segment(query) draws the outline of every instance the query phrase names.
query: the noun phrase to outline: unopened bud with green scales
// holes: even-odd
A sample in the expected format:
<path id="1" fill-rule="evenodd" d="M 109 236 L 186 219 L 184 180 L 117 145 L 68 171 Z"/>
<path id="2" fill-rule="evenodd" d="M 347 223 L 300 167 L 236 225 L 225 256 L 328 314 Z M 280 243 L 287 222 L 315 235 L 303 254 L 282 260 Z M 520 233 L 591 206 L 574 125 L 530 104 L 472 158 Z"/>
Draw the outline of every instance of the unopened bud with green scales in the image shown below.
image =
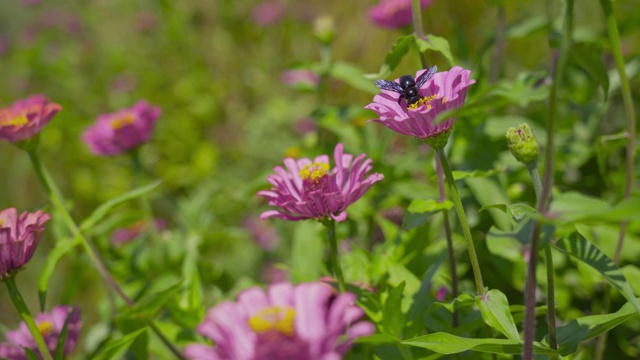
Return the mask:
<path id="1" fill-rule="evenodd" d="M 536 161 L 538 158 L 539 147 L 534 135 L 528 124 L 524 123 L 519 125 L 518 129 L 514 128 L 509 128 L 506 134 L 508 145 L 513 156 L 520 162 L 524 164 L 528 164 Z"/>

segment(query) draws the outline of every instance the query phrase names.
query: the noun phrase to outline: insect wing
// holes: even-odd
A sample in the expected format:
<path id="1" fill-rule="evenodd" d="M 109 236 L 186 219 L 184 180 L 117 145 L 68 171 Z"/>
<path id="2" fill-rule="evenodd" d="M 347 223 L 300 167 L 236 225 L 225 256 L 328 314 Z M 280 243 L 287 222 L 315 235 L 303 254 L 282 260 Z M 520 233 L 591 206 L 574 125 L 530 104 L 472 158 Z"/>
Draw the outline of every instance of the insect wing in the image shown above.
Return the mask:
<path id="1" fill-rule="evenodd" d="M 433 66 L 427 70 L 422 73 L 416 80 L 416 88 L 420 89 L 424 84 L 436 74 L 437 70 L 437 66 Z"/>
<path id="2" fill-rule="evenodd" d="M 403 90 L 400 86 L 400 85 L 394 82 L 386 80 L 377 80 L 376 82 L 375 80 L 375 85 L 379 88 L 384 90 L 393 91 L 398 93 L 402 93 L 404 91 Z"/>

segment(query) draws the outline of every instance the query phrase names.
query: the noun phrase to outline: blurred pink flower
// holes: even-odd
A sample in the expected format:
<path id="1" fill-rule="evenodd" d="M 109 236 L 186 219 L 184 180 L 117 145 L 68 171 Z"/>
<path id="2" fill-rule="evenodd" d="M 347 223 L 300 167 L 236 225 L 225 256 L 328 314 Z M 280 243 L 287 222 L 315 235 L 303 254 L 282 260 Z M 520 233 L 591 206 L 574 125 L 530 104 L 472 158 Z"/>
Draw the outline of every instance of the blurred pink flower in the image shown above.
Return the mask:
<path id="1" fill-rule="evenodd" d="M 197 328 L 199 333 L 213 340 L 215 347 L 201 344 L 192 344 L 186 347 L 184 353 L 187 358 L 199 360 L 220 360 L 224 359 L 245 360 L 263 359 L 282 360 L 340 359 L 349 349 L 356 338 L 374 333 L 375 327 L 371 322 L 359 321 L 364 315 L 364 311 L 355 305 L 355 296 L 350 293 L 339 294 L 331 287 L 322 283 L 305 283 L 294 286 L 288 283 L 278 283 L 270 286 L 267 291 L 257 287 L 247 289 L 239 295 L 237 302 L 225 301 L 209 311 L 206 318 Z"/>
<path id="2" fill-rule="evenodd" d="M 302 136 L 311 133 L 318 131 L 318 125 L 316 121 L 311 118 L 305 117 L 307 118 L 302 118 L 296 121 L 293 125 L 293 130 L 298 134 Z"/>
<path id="3" fill-rule="evenodd" d="M 290 277 L 290 274 L 287 269 L 284 268 L 273 263 L 269 263 L 264 266 L 261 275 L 261 280 L 269 284 L 272 284 L 289 281 Z"/>
<path id="4" fill-rule="evenodd" d="M 48 313 L 42 313 L 36 316 L 35 321 L 40 331 L 51 354 L 55 354 L 59 337 L 62 331 L 65 322 L 69 316 L 69 320 L 67 326 L 68 332 L 64 347 L 64 355 L 68 355 L 75 349 L 82 325 L 80 318 L 80 310 L 75 308 L 70 312 L 71 306 L 56 306 Z M 33 350 L 41 359 L 41 354 L 34 340 L 25 323 L 21 322 L 18 329 L 6 333 L 7 342 L 0 344 L 0 358 L 11 360 L 28 360 L 23 347 Z"/>
<path id="5" fill-rule="evenodd" d="M 161 113 L 161 109 L 155 106 L 151 106 L 145 101 L 139 101 L 133 107 L 124 109 L 113 113 L 105 114 L 98 116 L 95 124 L 85 130 L 82 135 L 82 139 L 93 154 L 101 156 L 112 156 L 121 154 L 130 150 L 149 141 L 155 126 L 157 120 Z"/>
<path id="6" fill-rule="evenodd" d="M 388 128 L 401 134 L 413 136 L 423 140 L 428 140 L 449 132 L 455 121 L 455 116 L 436 124 L 434 120 L 441 112 L 461 107 L 466 97 L 468 88 L 476 80 L 469 79 L 470 71 L 457 66 L 448 71 L 438 72 L 419 89 L 421 100 L 407 108 L 405 102 L 398 103 L 399 94 L 393 91 L 381 90 L 381 94 L 376 95 L 371 103 L 364 107 L 377 112 L 380 118 L 368 120 L 380 123 Z M 417 72 L 416 78 L 420 76 L 426 69 Z"/>
<path id="7" fill-rule="evenodd" d="M 135 28 L 137 32 L 144 33 L 149 32 L 153 30 L 158 25 L 159 21 L 155 14 L 152 11 L 146 10 L 142 11 L 136 15 L 136 19 Z"/>
<path id="8" fill-rule="evenodd" d="M 131 91 L 136 88 L 137 84 L 137 79 L 134 75 L 128 74 L 120 74 L 113 77 L 110 82 L 110 89 L 115 92 L 122 93 L 127 93 Z"/>
<path id="9" fill-rule="evenodd" d="M 39 210 L 33 213 L 23 212 L 19 217 L 15 208 L 10 208 L 0 211 L 0 281 L 21 268 L 30 260 L 39 244 L 42 234 L 45 228 L 45 224 L 50 218 L 50 214 L 44 214 Z"/>
<path id="10" fill-rule="evenodd" d="M 252 14 L 251 14 L 253 22 L 257 25 L 266 26 L 274 24 L 280 21 L 284 17 L 285 11 L 285 6 L 280 1 L 276 0 L 272 0 L 268 1 L 265 1 L 255 6 L 252 10 Z"/>
<path id="11" fill-rule="evenodd" d="M 130 242 L 142 234 L 147 228 L 146 221 L 140 220 L 131 225 L 130 226 L 116 229 L 111 235 L 112 241 L 114 244 L 119 245 Z M 167 226 L 165 221 L 161 219 L 154 219 L 154 225 L 157 230 L 164 230 Z"/>
<path id="12" fill-rule="evenodd" d="M 445 286 L 441 286 L 438 290 L 436 294 L 436 299 L 441 302 L 445 300 L 447 296 L 448 292 L 448 290 Z"/>
<path id="13" fill-rule="evenodd" d="M 0 58 L 4 57 L 9 51 L 10 47 L 10 41 L 8 38 L 0 36 Z"/>
<path id="14" fill-rule="evenodd" d="M 243 226 L 247 229 L 253 238 L 263 250 L 272 250 L 276 248 L 279 243 L 280 238 L 275 228 L 268 223 L 261 220 L 259 217 L 254 216 L 247 218 L 243 221 Z"/>
<path id="15" fill-rule="evenodd" d="M 347 218 L 346 208 L 352 203 L 356 201 L 375 183 L 383 179 L 383 174 L 373 173 L 364 178 L 372 168 L 372 159 L 365 159 L 366 155 L 362 154 L 355 157 L 351 154 L 343 154 L 343 144 L 339 143 L 335 148 L 334 153 L 335 168 L 331 169 L 329 155 L 323 155 L 316 157 L 313 161 L 307 158 L 296 160 L 292 158 L 285 158 L 284 163 L 286 170 L 279 166 L 274 167 L 275 175 L 268 176 L 267 180 L 274 186 L 272 189 L 258 192 L 259 196 L 266 198 L 271 206 L 276 206 L 281 209 L 264 211 L 260 216 L 262 220 L 273 217 L 289 220 L 316 219 L 321 220 L 330 218 L 338 222 L 343 221 Z"/>
<path id="16" fill-rule="evenodd" d="M 33 95 L 26 99 L 16 101 L 8 108 L 0 109 L 0 139 L 12 142 L 16 142 L 25 140 L 39 133 L 44 126 L 63 108 L 59 105 L 51 102 L 42 95 Z"/>
<path id="17" fill-rule="evenodd" d="M 370 9 L 368 14 L 371 21 L 377 25 L 384 28 L 395 29 L 404 27 L 412 23 L 412 0 L 381 0 L 381 2 Z M 421 8 L 423 9 L 431 4 L 431 0 L 420 0 Z"/>
<path id="18" fill-rule="evenodd" d="M 299 84 L 303 84 L 311 86 L 317 86 L 320 80 L 320 76 L 316 73 L 311 70 L 307 69 L 293 69 L 282 72 L 281 76 L 281 80 L 283 84 L 290 86 L 294 86 Z"/>

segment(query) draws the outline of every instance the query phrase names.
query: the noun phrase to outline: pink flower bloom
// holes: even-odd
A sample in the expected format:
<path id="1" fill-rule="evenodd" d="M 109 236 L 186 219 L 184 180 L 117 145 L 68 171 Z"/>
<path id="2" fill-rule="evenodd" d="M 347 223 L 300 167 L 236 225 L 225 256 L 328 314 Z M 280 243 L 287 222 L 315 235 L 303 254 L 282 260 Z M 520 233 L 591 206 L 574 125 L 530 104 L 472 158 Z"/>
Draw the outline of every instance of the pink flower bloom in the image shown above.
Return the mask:
<path id="1" fill-rule="evenodd" d="M 0 58 L 4 57 L 9 51 L 10 47 L 10 41 L 8 38 L 0 36 Z"/>
<path id="2" fill-rule="evenodd" d="M 408 108 L 404 100 L 398 103 L 399 94 L 393 91 L 381 90 L 381 94 L 376 95 L 371 103 L 365 107 L 378 113 L 380 118 L 368 120 L 380 123 L 388 128 L 401 134 L 413 136 L 423 140 L 427 140 L 448 132 L 455 122 L 455 116 L 435 124 L 434 120 L 441 112 L 457 108 L 463 105 L 469 85 L 475 84 L 475 80 L 469 79 L 470 71 L 457 66 L 448 71 L 438 72 L 419 89 L 419 94 L 423 98 Z M 416 78 L 420 76 L 426 70 L 422 70 L 417 73 Z"/>
<path id="3" fill-rule="evenodd" d="M 300 84 L 311 86 L 317 86 L 320 80 L 320 76 L 316 73 L 310 70 L 306 69 L 294 69 L 285 71 L 281 75 L 281 80 L 283 84 L 290 86 L 294 86 Z"/>
<path id="4" fill-rule="evenodd" d="M 271 206 L 279 206 L 280 210 L 270 210 L 263 212 L 260 216 L 262 220 L 273 217 L 289 220 L 316 219 L 320 220 L 330 218 L 339 222 L 345 220 L 347 216 L 346 209 L 350 204 L 356 201 L 375 183 L 383 179 L 383 175 L 378 173 L 371 174 L 365 179 L 366 174 L 372 169 L 372 159 L 365 159 L 365 154 L 358 155 L 355 160 L 353 155 L 343 153 L 343 144 L 339 143 L 335 148 L 334 155 L 335 168 L 330 169 L 330 162 L 328 154 L 316 157 L 313 161 L 307 158 L 296 160 L 288 157 L 284 161 L 287 171 L 280 166 L 274 167 L 275 175 L 270 175 L 267 179 L 274 187 L 267 191 L 261 191 L 257 194 L 266 198 Z"/>
<path id="5" fill-rule="evenodd" d="M 304 136 L 310 133 L 318 132 L 318 123 L 311 118 L 305 117 L 307 118 L 302 118 L 296 121 L 292 126 L 293 130 L 300 136 Z"/>
<path id="6" fill-rule="evenodd" d="M 266 26 L 274 24 L 281 20 L 284 16 L 285 12 L 285 6 L 281 2 L 276 0 L 275 1 L 265 1 L 255 6 L 252 10 L 252 19 L 255 24 L 261 26 Z"/>
<path id="7" fill-rule="evenodd" d="M 157 106 L 151 106 L 145 101 L 139 101 L 133 107 L 124 109 L 113 113 L 105 114 L 98 116 L 95 124 L 84 131 L 82 135 L 82 139 L 93 154 L 101 156 L 112 156 L 121 154 L 130 150 L 149 141 L 156 122 L 162 111 Z"/>
<path id="8" fill-rule="evenodd" d="M 392 29 L 402 28 L 412 23 L 412 0 L 382 0 L 379 4 L 369 9 L 369 16 L 370 20 L 380 27 Z M 421 8 L 424 8 L 430 4 L 432 0 L 420 0 Z"/>
<path id="9" fill-rule="evenodd" d="M 75 349 L 82 325 L 80 318 L 80 313 L 79 309 L 75 308 L 69 314 L 70 306 L 58 306 L 53 308 L 50 313 L 40 313 L 35 319 L 37 326 L 40 331 L 51 354 L 55 354 L 59 337 L 68 316 L 69 318 L 67 327 L 68 331 L 66 340 L 64 344 L 64 355 L 68 355 Z M 34 340 L 25 323 L 23 321 L 17 330 L 10 331 L 5 334 L 8 342 L 0 343 L 0 358 L 11 360 L 27 360 L 23 346 L 32 350 L 37 354 L 41 355 Z"/>
<path id="10" fill-rule="evenodd" d="M 0 109 L 0 139 L 15 142 L 26 140 L 39 133 L 44 126 L 63 108 L 59 105 L 51 102 L 42 95 L 33 95 L 26 99 L 16 101 L 8 108 Z"/>
<path id="11" fill-rule="evenodd" d="M 268 223 L 263 221 L 261 221 L 259 217 L 249 217 L 243 221 L 243 225 L 249 232 L 258 245 L 264 250 L 273 250 L 279 245 L 280 238 L 275 228 Z"/>
<path id="12" fill-rule="evenodd" d="M 447 296 L 448 292 L 448 290 L 445 286 L 441 286 L 437 291 L 436 295 L 436 299 L 441 302 L 445 300 Z"/>
<path id="13" fill-rule="evenodd" d="M 45 228 L 45 224 L 50 218 L 50 214 L 44 214 L 39 210 L 33 213 L 24 212 L 18 217 L 16 208 L 10 208 L 0 211 L 0 280 L 1 280 L 23 267 L 32 257 L 40 241 L 43 232 Z"/>
<path id="14" fill-rule="evenodd" d="M 270 286 L 267 291 L 257 287 L 246 290 L 239 295 L 237 302 L 224 302 L 209 311 L 206 318 L 197 328 L 198 332 L 214 341 L 215 347 L 198 344 L 187 345 L 184 353 L 189 359 L 204 360 L 257 360 L 261 359 L 282 360 L 338 360 L 350 349 L 352 343 L 356 338 L 372 334 L 375 330 L 374 325 L 366 321 L 357 321 L 364 316 L 364 311 L 355 305 L 355 297 L 352 293 L 337 294 L 333 288 L 323 283 L 306 283 L 293 286 L 288 283 L 278 283 Z"/>

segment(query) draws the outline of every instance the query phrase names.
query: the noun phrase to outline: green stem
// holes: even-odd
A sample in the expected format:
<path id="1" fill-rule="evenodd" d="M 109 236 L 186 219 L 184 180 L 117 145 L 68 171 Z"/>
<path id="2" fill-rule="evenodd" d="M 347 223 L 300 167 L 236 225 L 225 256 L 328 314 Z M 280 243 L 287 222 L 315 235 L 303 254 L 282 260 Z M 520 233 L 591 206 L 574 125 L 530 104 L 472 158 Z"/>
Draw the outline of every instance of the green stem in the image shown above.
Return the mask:
<path id="1" fill-rule="evenodd" d="M 324 223 L 327 228 L 328 238 L 331 250 L 331 260 L 333 273 L 336 278 L 338 282 L 340 292 L 345 292 L 345 288 L 343 275 L 338 255 L 338 247 L 336 233 L 335 221 L 329 220 Z"/>
<path id="2" fill-rule="evenodd" d="M 561 85 L 570 47 L 573 24 L 573 16 L 574 0 L 566 0 L 566 5 L 562 39 L 560 43 L 560 47 L 553 73 L 553 82 L 549 94 L 547 132 L 544 175 L 541 193 L 538 198 L 537 211 L 542 214 L 546 213 L 553 188 L 553 179 L 555 159 L 555 137 L 558 102 L 558 92 Z M 533 344 L 535 333 L 535 297 L 536 279 L 537 249 L 542 226 L 538 221 L 534 221 L 532 230 L 529 261 L 527 265 L 527 274 L 525 286 L 525 308 L 523 356 L 523 360 L 534 360 Z"/>
<path id="3" fill-rule="evenodd" d="M 454 204 L 467 245 L 478 295 L 484 295 L 484 284 L 478 259 L 470 229 L 467 222 L 462 203 L 459 196 L 448 160 L 443 148 L 435 149 L 435 150 L 441 162 L 449 188 L 450 195 L 453 200 Z"/>
<path id="4" fill-rule="evenodd" d="M 156 244 L 160 242 L 160 236 L 155 224 L 150 200 L 147 192 L 145 192 L 140 198 L 140 205 L 143 211 L 143 216 L 146 223 L 147 230 Z M 130 152 L 132 160 L 132 166 L 134 170 L 134 187 L 138 187 L 142 185 L 144 176 L 138 148 L 135 148 Z"/>
<path id="5" fill-rule="evenodd" d="M 420 0 L 412 0 L 412 18 L 415 40 L 419 39 L 426 40 L 423 28 L 422 11 L 421 7 Z M 428 63 L 425 54 L 418 50 L 422 68 L 425 69 L 428 67 Z"/>
<path id="6" fill-rule="evenodd" d="M 635 135 L 636 131 L 635 114 L 631 91 L 625 69 L 624 59 L 621 48 L 621 42 L 619 32 L 612 5 L 610 0 L 599 0 L 604 13 L 616 67 L 620 77 L 621 89 L 627 120 L 626 168 L 625 198 L 630 198 L 632 190 L 634 174 L 633 170 L 635 161 Z M 619 263 L 620 255 L 622 251 L 626 231 L 628 223 L 624 221 L 621 226 L 613 260 L 616 265 Z M 608 333 L 604 332 L 599 338 L 596 348 L 596 359 L 601 360 L 603 357 Z M 608 313 L 611 303 L 611 295 L 609 290 L 609 286 L 605 284 L 605 289 L 603 305 L 603 313 Z"/>
<path id="7" fill-rule="evenodd" d="M 550 245 L 544 248 L 545 254 L 545 258 L 547 278 L 547 321 L 549 336 L 549 344 L 552 349 L 557 349 L 556 323 L 555 320 L 556 316 L 555 301 L 555 283 L 553 259 Z M 529 172 L 534 188 L 536 195 L 537 203 L 539 204 L 542 186 L 537 165 L 537 161 L 532 162 L 527 164 L 527 168 Z M 557 355 L 552 355 L 552 359 L 557 359 Z M 532 249 L 531 251 L 537 251 L 537 249 Z M 535 312 L 535 301 L 533 311 Z"/>
<path id="8" fill-rule="evenodd" d="M 80 239 L 80 242 L 103 279 L 125 302 L 129 307 L 136 304 L 131 298 L 127 296 L 110 274 L 104 264 L 91 247 L 86 238 L 69 213 L 64 205 L 64 199 L 53 181 L 40 161 L 35 150 L 30 150 L 28 153 L 37 176 L 56 209 L 61 215 L 64 221 L 75 239 Z M 185 359 L 177 348 L 167 341 L 163 341 L 168 347 L 171 352 L 179 359 Z M 152 322 L 150 322 L 151 329 L 159 336 L 161 340 L 166 338 Z"/>
<path id="9" fill-rule="evenodd" d="M 48 360 L 53 360 L 53 359 L 44 339 L 37 326 L 34 319 L 29 310 L 16 285 L 14 276 L 10 276 L 4 279 L 4 281 L 7 287 L 11 299 L 34 339 L 43 359 Z"/>

